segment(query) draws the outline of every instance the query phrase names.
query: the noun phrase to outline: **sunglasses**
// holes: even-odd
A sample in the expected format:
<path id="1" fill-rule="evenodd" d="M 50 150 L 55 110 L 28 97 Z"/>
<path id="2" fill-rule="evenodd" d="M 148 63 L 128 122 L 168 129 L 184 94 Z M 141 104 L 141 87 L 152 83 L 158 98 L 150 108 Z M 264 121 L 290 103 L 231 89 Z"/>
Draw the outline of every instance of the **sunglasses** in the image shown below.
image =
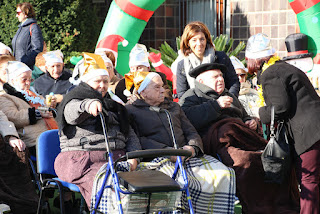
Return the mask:
<path id="1" fill-rule="evenodd" d="M 21 11 L 18 11 L 16 12 L 18 16 L 19 15 L 23 12 Z"/>
<path id="2" fill-rule="evenodd" d="M 243 77 L 247 74 L 236 74 L 239 76 Z"/>

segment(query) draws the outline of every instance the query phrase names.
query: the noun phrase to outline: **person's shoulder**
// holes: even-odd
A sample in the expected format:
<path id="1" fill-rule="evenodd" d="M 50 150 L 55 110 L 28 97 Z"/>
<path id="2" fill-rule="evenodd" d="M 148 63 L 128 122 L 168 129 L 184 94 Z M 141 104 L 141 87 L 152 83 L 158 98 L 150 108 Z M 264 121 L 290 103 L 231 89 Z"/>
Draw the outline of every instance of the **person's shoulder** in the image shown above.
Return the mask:
<path id="1" fill-rule="evenodd" d="M 30 27 L 32 24 L 32 28 L 37 26 L 37 20 L 33 18 L 28 18 L 26 21 L 21 24 L 21 26 L 25 27 L 26 26 Z"/>
<path id="2" fill-rule="evenodd" d="M 47 78 L 47 73 L 43 73 L 45 74 L 39 76 L 38 78 L 34 80 L 34 85 L 37 85 L 43 83 Z"/>
<path id="3" fill-rule="evenodd" d="M 171 65 L 171 69 L 177 68 L 178 67 L 184 65 L 184 62 L 185 56 L 184 56 L 180 54 L 179 54 L 177 58 L 175 60 Z"/>
<path id="4" fill-rule="evenodd" d="M 179 100 L 179 102 L 180 106 L 182 102 L 187 99 L 191 97 L 193 97 L 197 96 L 196 90 L 197 91 L 199 90 L 196 88 L 192 88 L 190 89 L 189 89 L 183 94 Z"/>
<path id="5" fill-rule="evenodd" d="M 65 80 L 69 80 L 70 76 L 71 78 L 72 76 L 71 70 L 64 68 L 63 71 L 62 75 L 63 73 L 62 77 L 64 77 L 61 79 Z"/>

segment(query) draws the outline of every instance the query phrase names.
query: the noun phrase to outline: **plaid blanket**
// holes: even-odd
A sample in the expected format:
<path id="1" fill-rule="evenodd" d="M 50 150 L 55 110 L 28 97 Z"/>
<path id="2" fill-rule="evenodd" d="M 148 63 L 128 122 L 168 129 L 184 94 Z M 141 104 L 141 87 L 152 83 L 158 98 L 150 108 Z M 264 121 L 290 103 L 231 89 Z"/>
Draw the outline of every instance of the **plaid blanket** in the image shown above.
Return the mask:
<path id="1" fill-rule="evenodd" d="M 185 168 L 187 173 L 190 193 L 194 211 L 196 213 L 234 213 L 235 191 L 235 175 L 233 169 L 225 166 L 216 159 L 205 154 L 202 158 L 192 158 L 185 162 Z M 188 210 L 188 204 L 185 192 L 168 192 L 166 193 L 153 193 L 151 200 L 151 208 L 150 212 L 155 212 L 161 210 L 170 213 L 175 210 Z M 145 213 L 148 197 L 144 194 L 125 195 L 121 194 L 121 200 L 123 207 L 124 213 Z M 175 165 L 167 158 L 160 157 L 154 159 L 150 162 L 143 162 L 138 165 L 137 170 L 144 170 L 149 169 L 158 170 L 170 176 L 173 174 Z M 114 190 L 107 188 L 104 191 L 98 210 L 103 213 L 118 213 L 117 203 L 115 197 Z M 96 201 L 96 195 L 101 188 L 104 177 L 107 163 L 99 171 L 95 177 L 91 201 L 91 207 L 93 208 Z M 128 163 L 122 162 L 117 165 L 118 171 L 128 171 L 129 167 Z M 178 174 L 176 181 L 182 186 L 183 180 L 182 175 Z M 111 184 L 111 178 L 109 177 L 107 184 Z"/>

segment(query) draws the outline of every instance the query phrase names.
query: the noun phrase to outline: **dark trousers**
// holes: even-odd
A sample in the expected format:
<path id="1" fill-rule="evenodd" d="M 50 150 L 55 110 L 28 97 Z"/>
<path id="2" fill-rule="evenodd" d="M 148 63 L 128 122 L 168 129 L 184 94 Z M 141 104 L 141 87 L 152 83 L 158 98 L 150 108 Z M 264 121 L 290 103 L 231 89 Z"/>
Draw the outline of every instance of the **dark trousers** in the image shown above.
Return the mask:
<path id="1" fill-rule="evenodd" d="M 300 155 L 297 159 L 296 166 L 297 177 L 300 185 L 301 190 L 300 197 L 300 214 L 319 214 L 319 192 L 320 170 L 320 141 L 318 141 L 304 153 Z"/>

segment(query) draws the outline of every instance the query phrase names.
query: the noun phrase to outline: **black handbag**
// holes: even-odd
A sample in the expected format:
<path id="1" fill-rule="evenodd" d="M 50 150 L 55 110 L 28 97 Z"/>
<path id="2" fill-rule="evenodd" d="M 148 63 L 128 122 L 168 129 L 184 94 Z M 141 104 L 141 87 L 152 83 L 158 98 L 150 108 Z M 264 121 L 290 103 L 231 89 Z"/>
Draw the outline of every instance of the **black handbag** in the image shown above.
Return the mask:
<path id="1" fill-rule="evenodd" d="M 290 171 L 291 167 L 292 160 L 290 152 L 291 152 L 289 141 L 286 131 L 286 127 L 285 126 L 284 121 L 278 121 L 278 125 L 275 134 L 274 119 L 274 106 L 271 107 L 271 112 L 270 137 L 269 141 L 264 150 L 261 157 L 263 167 L 265 172 L 265 176 L 264 178 L 265 182 L 269 183 L 273 183 L 280 184 L 284 182 Z"/>

